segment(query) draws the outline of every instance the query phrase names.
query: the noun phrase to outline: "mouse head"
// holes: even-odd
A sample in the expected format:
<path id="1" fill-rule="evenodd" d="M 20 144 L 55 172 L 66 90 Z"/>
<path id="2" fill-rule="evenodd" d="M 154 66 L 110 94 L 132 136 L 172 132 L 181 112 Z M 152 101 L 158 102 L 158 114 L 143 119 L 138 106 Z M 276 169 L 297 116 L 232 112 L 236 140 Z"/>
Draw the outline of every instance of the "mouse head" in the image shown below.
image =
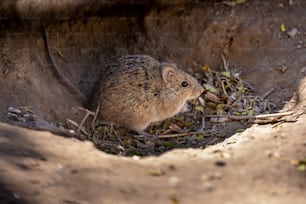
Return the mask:
<path id="1" fill-rule="evenodd" d="M 193 99 L 198 97 L 202 94 L 204 90 L 202 86 L 198 83 L 196 79 L 187 73 L 179 69 L 174 65 L 172 64 L 162 63 L 162 78 L 166 85 L 167 90 L 168 89 L 172 92 L 178 97 L 180 101 L 185 102 L 188 100 Z"/>

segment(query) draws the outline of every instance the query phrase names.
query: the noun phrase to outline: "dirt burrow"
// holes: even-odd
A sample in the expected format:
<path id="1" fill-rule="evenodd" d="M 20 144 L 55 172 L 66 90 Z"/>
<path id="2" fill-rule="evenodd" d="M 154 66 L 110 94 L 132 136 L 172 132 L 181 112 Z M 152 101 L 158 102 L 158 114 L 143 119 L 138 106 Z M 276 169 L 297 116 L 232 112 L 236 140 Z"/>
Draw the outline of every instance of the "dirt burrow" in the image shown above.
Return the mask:
<path id="1" fill-rule="evenodd" d="M 50 33 L 50 44 L 54 51 L 53 54 L 64 75 L 90 99 L 91 94 L 101 66 L 112 59 L 125 54 L 148 54 L 160 60 L 174 62 L 180 67 L 191 73 L 200 71 L 201 66 L 207 64 L 213 69 L 219 69 L 222 63 L 221 53 L 225 54 L 230 63 L 242 72 L 244 79 L 252 83 L 260 95 L 271 88 L 277 89 L 269 99 L 281 105 L 292 96 L 297 87 L 299 79 L 303 77 L 300 71 L 304 67 L 303 36 L 304 28 L 301 22 L 306 18 L 302 14 L 304 4 L 298 3 L 290 7 L 282 1 L 265 3 L 254 1 L 233 7 L 229 7 L 219 3 L 205 2 L 183 7 L 163 9 L 153 9 L 141 19 L 137 16 L 88 18 L 84 20 L 68 21 L 58 20 L 46 25 Z M 0 107 L 3 111 L 9 106 L 31 106 L 39 116 L 50 121 L 58 121 L 62 122 L 67 118 L 75 119 L 79 111 L 75 108 L 81 104 L 52 76 L 52 67 L 46 56 L 42 35 L 38 26 L 28 29 L 18 28 L 12 21 L 11 26 L 2 25 L 1 76 L 1 98 Z M 293 27 L 298 29 L 299 33 L 292 39 L 280 31 L 279 27 L 283 22 L 289 29 Z M 285 73 L 279 72 L 274 68 L 288 65 L 288 69 Z M 268 13 L 272 8 L 273 12 Z"/>
<path id="2" fill-rule="evenodd" d="M 206 64 L 217 71 L 222 65 L 221 54 L 223 53 L 233 66 L 240 70 L 244 79 L 253 84 L 256 89 L 256 94 L 261 95 L 271 88 L 276 89 L 268 98 L 282 108 L 294 107 L 299 111 L 303 110 L 305 103 L 305 84 L 301 81 L 306 75 L 305 35 L 306 29 L 304 23 L 306 19 L 304 13 L 306 5 L 305 1 L 294 1 L 290 6 L 286 0 L 266 2 L 254 0 L 232 6 L 228 6 L 218 1 L 198 1 L 193 3 L 181 1 L 170 5 L 162 1 L 149 8 L 147 3 L 126 7 L 117 2 L 103 15 L 98 14 L 99 9 L 107 11 L 106 7 L 96 7 L 94 12 L 81 12 L 80 16 L 72 18 L 78 3 L 71 7 L 71 12 L 63 10 L 50 10 L 43 19 L 44 13 L 34 14 L 34 18 L 22 18 L 22 11 L 17 12 L 17 17 L 8 13 L 8 18 L 3 18 L 1 26 L 0 75 L 0 99 L 1 121 L 6 121 L 6 110 L 8 106 L 22 107 L 30 106 L 38 117 L 53 123 L 63 123 L 68 118 L 79 121 L 82 116 L 77 107 L 81 105 L 53 76 L 51 65 L 46 56 L 40 25 L 44 23 L 50 34 L 50 42 L 54 57 L 65 76 L 90 99 L 101 66 L 112 59 L 125 54 L 148 54 L 160 60 L 174 62 L 183 69 L 192 74 L 199 71 L 202 66 Z M 305 134 L 305 125 L 301 122 L 297 124 L 296 137 L 291 138 L 285 137 L 276 143 L 273 137 L 279 133 L 269 134 L 272 130 L 259 127 L 250 130 L 252 135 L 258 134 L 259 139 L 254 139 L 258 149 L 252 147 L 253 139 L 242 144 L 250 149 L 233 147 L 234 156 L 237 150 L 242 157 L 232 158 L 236 161 L 230 164 L 236 168 L 225 168 L 224 175 L 234 175 L 236 169 L 251 169 L 252 165 L 259 164 L 256 170 L 243 174 L 250 179 L 244 185 L 228 177 L 220 182 L 220 189 L 211 194 L 204 193 L 216 203 L 224 193 L 234 202 L 239 200 L 230 184 L 241 185 L 239 193 L 245 193 L 250 203 L 257 200 L 252 193 L 252 185 L 257 184 L 256 192 L 261 192 L 263 201 L 267 201 L 266 191 L 281 176 L 293 178 L 290 182 L 284 179 L 276 183 L 284 189 L 292 188 L 292 191 L 276 191 L 276 193 L 289 198 L 296 198 L 298 202 L 303 198 L 300 193 L 305 186 L 299 181 L 305 177 L 296 176 L 296 171 L 280 162 L 272 162 L 264 156 L 263 152 L 268 151 L 274 156 L 275 150 L 269 148 L 285 149 L 282 153 L 290 158 L 299 159 L 305 156 L 305 147 L 302 146 Z M 180 175 L 190 188 L 181 191 L 189 195 L 181 198 L 186 201 L 197 193 L 196 201 L 201 200 L 201 190 L 190 187 L 197 177 L 191 178 L 186 175 L 182 171 Z M 5 180 L 5 185 L 9 184 L 14 191 L 21 185 L 25 184 L 23 170 L 19 171 L 20 183 L 17 178 L 15 183 Z M 163 156 L 161 160 L 157 159 L 157 166 L 180 157 L 180 151 Z M 131 192 L 122 192 L 119 181 L 110 189 L 117 189 L 122 202 L 131 197 Z M 121 173 L 126 176 L 139 172 L 137 168 L 126 172 L 115 169 L 116 164 L 110 162 L 109 167 L 114 174 Z M 180 167 L 191 172 L 207 171 L 212 172 L 219 168 L 213 165 L 203 169 L 196 167 L 190 169 L 186 166 Z M 42 169 L 38 177 L 44 180 L 44 172 L 48 172 L 53 164 L 61 156 L 57 156 L 54 160 L 46 162 L 46 169 Z M 135 163 L 120 159 L 122 169 L 128 169 Z M 161 177 L 152 188 L 153 193 L 160 195 L 163 189 L 158 190 L 157 187 L 164 177 Z M 295 130 L 295 125 L 291 124 L 282 134 L 291 135 Z M 74 186 L 81 183 L 68 183 L 72 191 L 84 191 Z M 290 38 L 286 32 L 294 28 L 299 31 Z M 16 135 L 13 130 L 7 131 L 5 126 L 1 134 Z M 227 147 L 228 140 L 216 146 L 222 150 Z M 265 181 L 265 172 L 270 168 L 268 174 L 275 179 Z M 13 163 L 16 158 L 16 163 L 24 159 L 18 156 L 13 158 L 7 157 Z M 207 151 L 194 150 L 196 155 L 206 155 Z M 138 183 L 143 186 L 149 186 L 150 179 Z M 83 199 L 94 199 L 85 191 Z M 40 192 L 43 197 L 52 192 L 47 188 L 44 193 Z M 23 196 L 28 195 L 27 189 L 19 191 Z M 109 185 L 98 180 L 99 186 L 105 187 Z M 59 154 L 66 155 L 65 151 L 55 148 Z M 268 196 L 270 203 L 280 201 Z M 287 28 L 283 33 L 280 28 L 282 24 Z M 126 182 L 128 178 L 122 177 L 120 182 Z M 14 150 L 3 150 L 5 155 Z M 212 158 L 206 161 L 213 163 L 216 158 Z M 57 18 L 50 20 L 53 12 Z M 243 140 L 240 135 L 236 136 L 238 141 Z M 279 173 L 271 170 L 281 168 Z M 94 165 L 87 168 L 101 168 Z M 189 162 L 189 157 L 181 162 Z M 82 181 L 87 181 L 85 173 Z M 30 165 L 29 172 L 35 168 Z M 64 159 L 61 165 L 67 165 Z M 227 188 L 221 188 L 228 182 Z M 47 142 L 42 142 L 42 146 L 47 145 Z M 137 174 L 130 179 L 137 179 Z M 67 160 L 74 158 L 71 154 Z M 84 159 L 88 155 L 85 150 Z M 53 203 L 51 199 L 45 203 Z M 54 144 L 50 142 L 50 149 Z M 67 151 L 76 151 L 68 148 Z M 262 140 L 264 134 L 267 138 Z M 14 140 L 4 142 L 12 143 Z M 266 145 L 268 141 L 272 146 Z M 257 157 L 257 152 L 262 152 Z M 63 192 L 63 197 L 68 194 Z M 52 136 L 48 140 L 52 141 Z"/>
<path id="3" fill-rule="evenodd" d="M 20 107 L 29 107 L 33 110 L 40 120 L 63 124 L 69 119 L 79 122 L 84 113 L 77 108 L 82 104 L 54 77 L 52 66 L 46 55 L 42 34 L 42 23 L 48 31 L 50 44 L 53 55 L 63 74 L 90 100 L 96 80 L 103 65 L 113 59 L 126 54 L 148 54 L 162 61 L 174 62 L 181 68 L 192 74 L 201 72 L 201 67 L 207 64 L 211 69 L 220 70 L 222 65 L 221 54 L 230 62 L 232 69 L 240 71 L 243 78 L 254 85 L 257 95 L 263 94 L 273 87 L 275 91 L 267 98 L 281 109 L 293 95 L 298 86 L 299 80 L 304 77 L 303 66 L 303 26 L 294 22 L 295 16 L 291 15 L 291 9 L 295 9 L 296 15 L 303 12 L 303 4 L 298 3 L 293 7 L 280 1 L 275 3 L 249 2 L 232 7 L 219 2 L 208 1 L 203 3 L 171 4 L 161 3 L 147 9 L 147 4 L 140 4 L 127 10 L 115 5 L 116 11 L 111 15 L 97 16 L 86 14 L 82 17 L 72 19 L 68 9 L 65 18 L 48 19 L 48 12 L 44 15 L 33 13 L 34 17 L 29 17 L 25 10 L 19 12 L 24 21 L 4 20 L 2 32 L 1 71 L 2 76 L 0 93 L 4 96 L 0 102 L 0 108 L 4 110 L 2 120 L 6 122 L 5 111 L 9 106 Z M 282 23 L 288 25 L 288 29 L 295 28 L 300 32 L 293 38 L 289 38 L 286 32 L 281 32 L 279 27 Z M 234 133 L 238 127 L 228 125 L 226 137 Z M 284 67 L 289 67 L 284 74 L 278 70 Z M 40 19 L 47 19 L 40 22 L 36 15 L 41 15 Z M 272 13 L 267 15 L 266 11 L 273 9 Z M 303 20 L 303 15 L 298 18 Z"/>

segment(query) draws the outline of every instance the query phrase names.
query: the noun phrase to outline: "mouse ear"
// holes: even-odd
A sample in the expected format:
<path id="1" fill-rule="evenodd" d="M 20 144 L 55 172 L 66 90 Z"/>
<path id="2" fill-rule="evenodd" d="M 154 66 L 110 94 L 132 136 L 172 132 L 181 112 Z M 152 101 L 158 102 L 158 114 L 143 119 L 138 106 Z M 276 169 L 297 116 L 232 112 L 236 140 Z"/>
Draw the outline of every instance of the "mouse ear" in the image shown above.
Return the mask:
<path id="1" fill-rule="evenodd" d="M 175 71 L 173 67 L 169 66 L 165 65 L 167 66 L 163 66 L 162 69 L 162 77 L 165 83 L 167 83 L 171 81 Z"/>

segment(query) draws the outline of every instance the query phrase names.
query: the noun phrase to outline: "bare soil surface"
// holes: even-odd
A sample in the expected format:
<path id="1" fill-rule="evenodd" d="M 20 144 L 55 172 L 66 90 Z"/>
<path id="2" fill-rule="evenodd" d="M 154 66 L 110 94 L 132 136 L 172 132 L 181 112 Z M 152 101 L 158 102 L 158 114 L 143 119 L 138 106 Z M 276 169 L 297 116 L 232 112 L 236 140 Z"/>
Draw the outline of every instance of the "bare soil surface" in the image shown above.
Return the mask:
<path id="1" fill-rule="evenodd" d="M 55 1 L 41 5 L 37 0 L 27 1 L 1 1 L 0 8 L 2 12 L 0 38 L 0 120 L 0 203 L 196 203 L 306 203 L 306 125 L 305 121 L 306 97 L 306 48 L 305 1 L 299 0 L 256 1 L 252 0 L 241 3 L 230 1 L 158 1 L 145 2 L 139 1 L 116 1 L 112 3 L 91 1 Z M 50 128 L 65 123 L 67 118 L 80 122 L 84 113 L 77 108 L 83 105 L 56 78 L 47 56 L 42 35 L 42 24 L 48 29 L 50 45 L 55 59 L 65 76 L 90 99 L 102 65 L 117 57 L 127 54 L 147 54 L 159 60 L 173 62 L 189 73 L 197 75 L 206 64 L 213 70 L 220 70 L 223 64 L 221 53 L 230 63 L 232 68 L 241 72 L 241 77 L 255 87 L 255 94 L 260 96 L 273 87 L 273 92 L 266 98 L 280 110 L 294 111 L 294 115 L 285 118 L 282 122 L 264 125 L 226 122 L 222 124 L 222 138 L 211 134 L 200 144 L 191 143 L 172 149 L 142 155 L 160 155 L 144 157 L 125 157 L 106 154 L 90 141 L 81 141 L 75 138 L 67 138 L 44 131 L 30 130 L 13 125 L 7 114 L 8 107 L 26 107 L 35 113 L 36 118 L 18 122 L 19 125 L 35 128 L 39 126 Z"/>

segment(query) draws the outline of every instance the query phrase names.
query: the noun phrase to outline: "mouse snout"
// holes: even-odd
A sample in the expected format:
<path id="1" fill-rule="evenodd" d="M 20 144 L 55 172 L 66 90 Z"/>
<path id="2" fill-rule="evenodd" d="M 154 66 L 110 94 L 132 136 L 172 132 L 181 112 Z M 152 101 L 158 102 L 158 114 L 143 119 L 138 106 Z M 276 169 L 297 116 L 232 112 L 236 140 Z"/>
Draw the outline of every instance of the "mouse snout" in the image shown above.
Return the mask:
<path id="1" fill-rule="evenodd" d="M 197 84 L 193 92 L 193 95 L 196 97 L 198 97 L 204 92 L 204 88 L 199 84 Z"/>

